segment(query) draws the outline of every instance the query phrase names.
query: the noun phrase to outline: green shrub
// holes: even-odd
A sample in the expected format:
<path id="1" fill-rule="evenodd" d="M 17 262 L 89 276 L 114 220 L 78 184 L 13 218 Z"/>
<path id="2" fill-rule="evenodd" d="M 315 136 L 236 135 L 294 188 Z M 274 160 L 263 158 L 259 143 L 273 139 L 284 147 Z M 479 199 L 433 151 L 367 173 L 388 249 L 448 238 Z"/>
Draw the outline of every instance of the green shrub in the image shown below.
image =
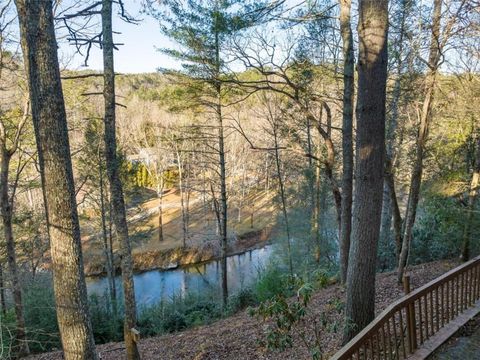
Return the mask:
<path id="1" fill-rule="evenodd" d="M 61 347 L 59 332 L 56 315 L 55 301 L 51 277 L 43 274 L 38 274 L 34 281 L 28 282 L 23 290 L 24 292 L 23 296 L 24 304 L 25 319 L 30 348 L 32 352 L 42 352 L 47 351 Z"/>
<path id="2" fill-rule="evenodd" d="M 262 302 L 272 298 L 277 295 L 285 295 L 291 294 L 291 289 L 289 285 L 289 275 L 287 274 L 278 267 L 272 264 L 273 265 L 268 266 L 264 271 L 260 273 L 254 286 L 254 290 L 256 297 L 259 302 Z"/>
<path id="3" fill-rule="evenodd" d="M 252 288 L 245 288 L 234 294 L 229 298 L 228 309 L 228 314 L 232 314 L 247 308 L 258 304 L 258 299 Z"/>

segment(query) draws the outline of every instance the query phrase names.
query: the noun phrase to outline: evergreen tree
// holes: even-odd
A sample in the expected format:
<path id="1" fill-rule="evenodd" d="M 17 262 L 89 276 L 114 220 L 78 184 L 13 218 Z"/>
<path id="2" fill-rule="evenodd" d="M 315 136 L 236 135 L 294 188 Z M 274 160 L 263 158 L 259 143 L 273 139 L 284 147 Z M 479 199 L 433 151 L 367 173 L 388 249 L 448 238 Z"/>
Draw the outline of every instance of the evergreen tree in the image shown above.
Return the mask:
<path id="1" fill-rule="evenodd" d="M 222 277 L 222 296 L 225 305 L 228 297 L 226 257 L 227 253 L 227 203 L 225 145 L 225 125 L 224 108 L 226 104 L 225 100 L 231 89 L 225 83 L 229 76 L 228 61 L 228 44 L 233 35 L 254 25 L 265 16 L 266 3 L 235 0 L 180 1 L 174 0 L 167 0 L 161 8 L 155 8 L 153 3 L 149 3 L 148 9 L 150 13 L 160 21 L 162 33 L 175 42 L 179 47 L 175 49 L 161 49 L 163 53 L 181 62 L 183 68 L 178 71 L 164 70 L 168 74 L 173 75 L 188 87 L 189 103 L 192 107 L 203 107 L 216 119 L 216 138 L 215 151 L 218 157 L 217 162 L 217 171 L 219 175 L 219 189 L 212 189 L 215 203 L 218 203 L 217 212 L 217 218 L 220 237 Z M 219 192 L 219 198 L 214 194 Z"/>

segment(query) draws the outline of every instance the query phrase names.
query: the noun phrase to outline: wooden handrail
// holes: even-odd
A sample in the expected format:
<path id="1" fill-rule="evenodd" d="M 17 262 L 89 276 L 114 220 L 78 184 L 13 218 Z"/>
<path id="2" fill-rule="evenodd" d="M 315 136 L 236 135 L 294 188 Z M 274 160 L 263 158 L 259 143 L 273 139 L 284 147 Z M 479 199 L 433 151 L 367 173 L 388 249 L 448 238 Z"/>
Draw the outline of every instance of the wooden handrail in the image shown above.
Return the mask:
<path id="1" fill-rule="evenodd" d="M 454 318 L 471 306 L 480 298 L 480 255 L 435 279 L 395 301 L 383 311 L 365 328 L 339 351 L 333 356 L 332 360 L 365 359 L 400 359 L 400 350 L 403 350 L 403 359 L 408 356 L 405 344 L 408 343 L 408 352 L 413 353 L 416 349 L 417 341 L 421 344 Z M 411 315 L 412 321 L 408 320 Z"/>

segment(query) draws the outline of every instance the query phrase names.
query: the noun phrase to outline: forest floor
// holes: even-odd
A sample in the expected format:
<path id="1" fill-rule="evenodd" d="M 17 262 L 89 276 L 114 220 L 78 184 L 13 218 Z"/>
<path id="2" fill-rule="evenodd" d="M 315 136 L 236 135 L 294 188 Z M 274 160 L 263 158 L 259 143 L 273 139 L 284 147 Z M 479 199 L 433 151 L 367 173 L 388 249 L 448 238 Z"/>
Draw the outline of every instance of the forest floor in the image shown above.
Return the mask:
<path id="1" fill-rule="evenodd" d="M 218 256 L 219 249 L 217 240 L 215 213 L 204 206 L 202 199 L 192 196 L 189 201 L 188 233 L 185 249 L 183 245 L 183 225 L 180 194 L 178 189 L 170 189 L 165 192 L 163 199 L 163 241 L 159 241 L 158 199 L 156 195 L 143 193 L 132 196 L 136 201 L 129 201 L 128 216 L 129 227 L 134 267 L 134 271 L 143 271 L 160 268 L 166 269 L 211 260 Z M 241 253 L 263 245 L 268 241 L 272 228 L 275 223 L 277 211 L 272 200 L 274 193 L 270 191 L 257 191 L 246 194 L 241 206 L 231 206 L 229 213 L 229 254 Z M 104 264 L 103 241 L 100 231 L 99 217 L 91 216 L 82 221 L 82 246 L 85 256 L 85 274 L 90 275 L 100 275 L 105 273 Z M 116 256 L 115 267 L 120 268 L 120 260 Z M 117 245 L 114 243 L 114 251 L 118 252 Z"/>
<path id="2" fill-rule="evenodd" d="M 309 351 L 303 341 L 299 339 L 298 334 L 303 332 L 312 340 L 314 336 L 314 324 L 326 319 L 328 325 L 321 330 L 320 337 L 323 355 L 327 358 L 340 348 L 343 324 L 343 305 L 345 301 L 345 288 L 337 284 L 320 290 L 314 294 L 308 307 L 306 318 L 294 328 L 295 333 L 293 347 L 282 352 L 268 351 L 261 345 L 261 340 L 265 338 L 265 330 L 268 325 L 260 320 L 250 316 L 246 309 L 231 317 L 220 320 L 212 324 L 199 327 L 172 334 L 149 338 L 141 339 L 139 345 L 140 352 L 143 360 L 175 360 L 179 359 L 212 360 L 222 359 L 241 360 L 259 359 L 263 360 L 310 359 Z M 377 314 L 385 309 L 389 304 L 403 295 L 402 287 L 396 283 L 396 273 L 391 272 L 377 275 L 376 310 Z M 437 277 L 458 265 L 456 261 L 438 261 L 415 266 L 410 268 L 412 289 L 417 288 Z M 115 360 L 124 358 L 124 348 L 123 343 L 109 343 L 97 347 L 102 360 Z M 61 351 L 28 357 L 29 360 L 58 360 L 62 359 Z"/>

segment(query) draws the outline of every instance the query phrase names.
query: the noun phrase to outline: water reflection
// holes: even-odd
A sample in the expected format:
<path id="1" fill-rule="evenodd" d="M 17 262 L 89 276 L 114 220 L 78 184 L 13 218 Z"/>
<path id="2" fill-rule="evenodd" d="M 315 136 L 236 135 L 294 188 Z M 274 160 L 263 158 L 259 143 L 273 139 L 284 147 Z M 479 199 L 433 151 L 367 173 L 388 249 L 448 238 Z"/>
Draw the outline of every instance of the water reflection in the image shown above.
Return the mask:
<path id="1" fill-rule="evenodd" d="M 185 296 L 190 292 L 199 293 L 218 288 L 221 275 L 221 270 L 219 261 L 214 261 L 203 264 L 194 265 L 179 269 L 166 271 L 156 270 L 149 271 L 134 275 L 135 291 L 136 299 L 138 307 L 146 306 L 154 304 L 158 302 L 162 299 L 166 300 L 175 295 L 180 295 Z M 258 273 L 265 265 L 272 251 L 271 246 L 266 246 L 264 248 L 253 250 L 243 254 L 227 257 L 228 284 L 229 292 L 232 293 L 252 283 Z M 104 295 L 108 290 L 108 283 L 106 278 L 88 278 L 87 283 L 88 294 Z M 121 293 L 122 289 L 121 278 L 116 276 L 117 289 Z"/>

